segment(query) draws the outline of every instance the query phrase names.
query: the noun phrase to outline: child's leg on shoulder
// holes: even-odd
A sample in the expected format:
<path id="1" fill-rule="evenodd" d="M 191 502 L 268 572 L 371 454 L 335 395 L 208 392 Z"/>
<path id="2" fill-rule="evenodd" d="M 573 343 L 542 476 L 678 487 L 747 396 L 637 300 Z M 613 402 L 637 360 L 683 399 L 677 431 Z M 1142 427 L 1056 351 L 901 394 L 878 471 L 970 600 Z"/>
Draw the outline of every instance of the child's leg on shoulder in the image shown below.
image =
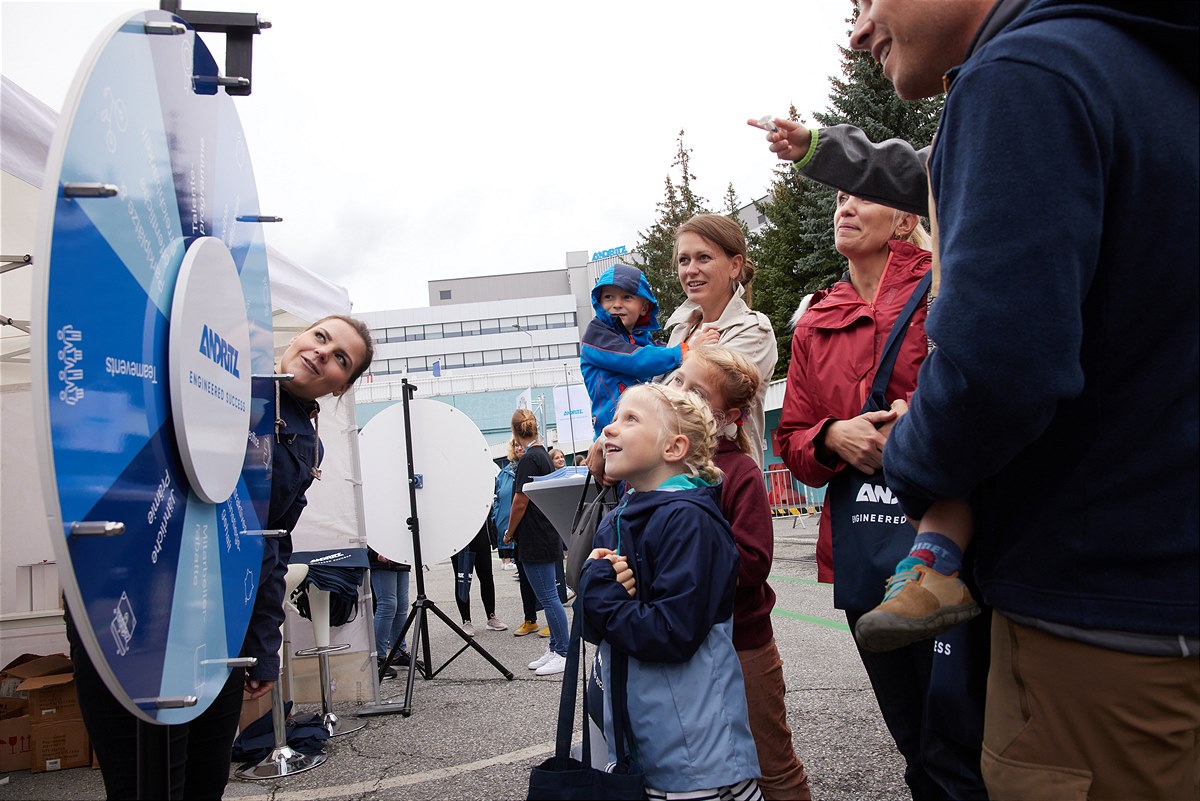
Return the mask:
<path id="1" fill-rule="evenodd" d="M 900 561 L 888 582 L 882 603 L 861 617 L 855 627 L 855 638 L 864 650 L 876 652 L 889 651 L 938 634 L 979 614 L 979 606 L 958 574 L 962 564 L 964 551 L 971 541 L 973 530 L 972 514 L 968 502 L 956 499 L 936 501 L 916 524 L 918 530 L 909 555 Z"/>
<path id="2" fill-rule="evenodd" d="M 953 575 L 961 566 L 964 552 L 970 543 L 973 533 L 973 518 L 969 503 L 960 499 L 945 499 L 934 502 L 917 524 L 917 533 L 909 557 L 918 559 L 943 575 Z"/>

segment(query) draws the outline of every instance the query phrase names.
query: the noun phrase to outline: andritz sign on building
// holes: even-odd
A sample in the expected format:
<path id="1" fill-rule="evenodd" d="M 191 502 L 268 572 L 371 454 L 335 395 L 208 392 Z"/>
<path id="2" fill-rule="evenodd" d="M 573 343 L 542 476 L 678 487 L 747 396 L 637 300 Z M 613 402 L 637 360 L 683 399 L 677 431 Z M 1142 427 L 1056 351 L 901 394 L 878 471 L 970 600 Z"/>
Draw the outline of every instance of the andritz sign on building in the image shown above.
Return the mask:
<path id="1" fill-rule="evenodd" d="M 606 250 L 594 252 L 591 258 L 592 262 L 615 256 L 626 255 L 627 251 L 625 246 L 618 246 Z"/>

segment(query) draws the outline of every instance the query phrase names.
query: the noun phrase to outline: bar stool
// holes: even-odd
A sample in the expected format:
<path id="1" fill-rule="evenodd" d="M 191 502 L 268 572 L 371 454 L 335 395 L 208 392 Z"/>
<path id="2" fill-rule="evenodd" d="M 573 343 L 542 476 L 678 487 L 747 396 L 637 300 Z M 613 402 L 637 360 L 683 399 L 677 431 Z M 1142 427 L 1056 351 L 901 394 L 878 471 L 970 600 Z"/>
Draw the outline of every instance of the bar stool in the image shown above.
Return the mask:
<path id="1" fill-rule="evenodd" d="M 329 591 L 321 590 L 310 584 L 307 589 L 309 609 L 314 631 L 315 647 L 296 651 L 295 656 L 303 658 L 316 656 L 319 661 L 319 680 L 321 685 L 323 724 L 332 737 L 348 734 L 362 729 L 366 724 L 361 721 L 349 724 L 340 718 L 333 712 L 332 695 L 332 677 L 329 664 L 329 654 L 346 650 L 351 647 L 349 643 L 330 645 L 329 607 Z"/>
<path id="2" fill-rule="evenodd" d="M 282 687 L 284 651 L 280 647 L 281 664 L 280 675 L 272 687 L 272 719 L 274 739 L 274 747 L 271 753 L 257 764 L 239 769 L 236 774 L 239 778 L 253 780 L 271 779 L 304 772 L 325 763 L 327 754 L 307 755 L 296 751 L 287 745 L 286 722 Z M 308 565 L 289 565 L 286 577 L 285 601 L 308 574 Z"/>

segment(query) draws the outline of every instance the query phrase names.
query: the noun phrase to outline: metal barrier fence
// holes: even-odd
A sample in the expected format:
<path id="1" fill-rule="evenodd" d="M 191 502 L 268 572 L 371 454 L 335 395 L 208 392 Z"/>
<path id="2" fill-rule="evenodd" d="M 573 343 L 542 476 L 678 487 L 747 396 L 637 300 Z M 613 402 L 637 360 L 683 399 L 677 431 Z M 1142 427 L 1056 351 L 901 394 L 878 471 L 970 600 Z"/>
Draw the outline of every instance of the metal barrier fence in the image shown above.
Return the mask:
<path id="1" fill-rule="evenodd" d="M 764 479 L 772 514 L 777 517 L 806 515 L 810 516 L 823 509 L 826 487 L 815 488 L 805 485 L 796 480 L 787 468 L 772 468 L 764 471 Z"/>

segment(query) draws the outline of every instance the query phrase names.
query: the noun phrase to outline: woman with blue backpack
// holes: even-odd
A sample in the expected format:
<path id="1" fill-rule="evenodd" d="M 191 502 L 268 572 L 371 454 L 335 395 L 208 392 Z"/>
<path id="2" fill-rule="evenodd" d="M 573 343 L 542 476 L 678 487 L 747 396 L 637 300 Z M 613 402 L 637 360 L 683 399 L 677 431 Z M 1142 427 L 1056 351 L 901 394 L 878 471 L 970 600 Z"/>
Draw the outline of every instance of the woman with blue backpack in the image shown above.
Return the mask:
<path id="1" fill-rule="evenodd" d="M 502 534 L 507 528 L 512 502 L 512 489 L 515 476 L 516 465 L 524 451 L 524 447 L 510 439 L 508 443 L 508 462 L 500 471 L 495 480 L 494 500 L 491 511 L 491 518 L 496 531 Z M 498 538 L 497 549 L 504 570 L 513 570 L 516 566 L 514 558 L 515 544 L 507 544 Z"/>

